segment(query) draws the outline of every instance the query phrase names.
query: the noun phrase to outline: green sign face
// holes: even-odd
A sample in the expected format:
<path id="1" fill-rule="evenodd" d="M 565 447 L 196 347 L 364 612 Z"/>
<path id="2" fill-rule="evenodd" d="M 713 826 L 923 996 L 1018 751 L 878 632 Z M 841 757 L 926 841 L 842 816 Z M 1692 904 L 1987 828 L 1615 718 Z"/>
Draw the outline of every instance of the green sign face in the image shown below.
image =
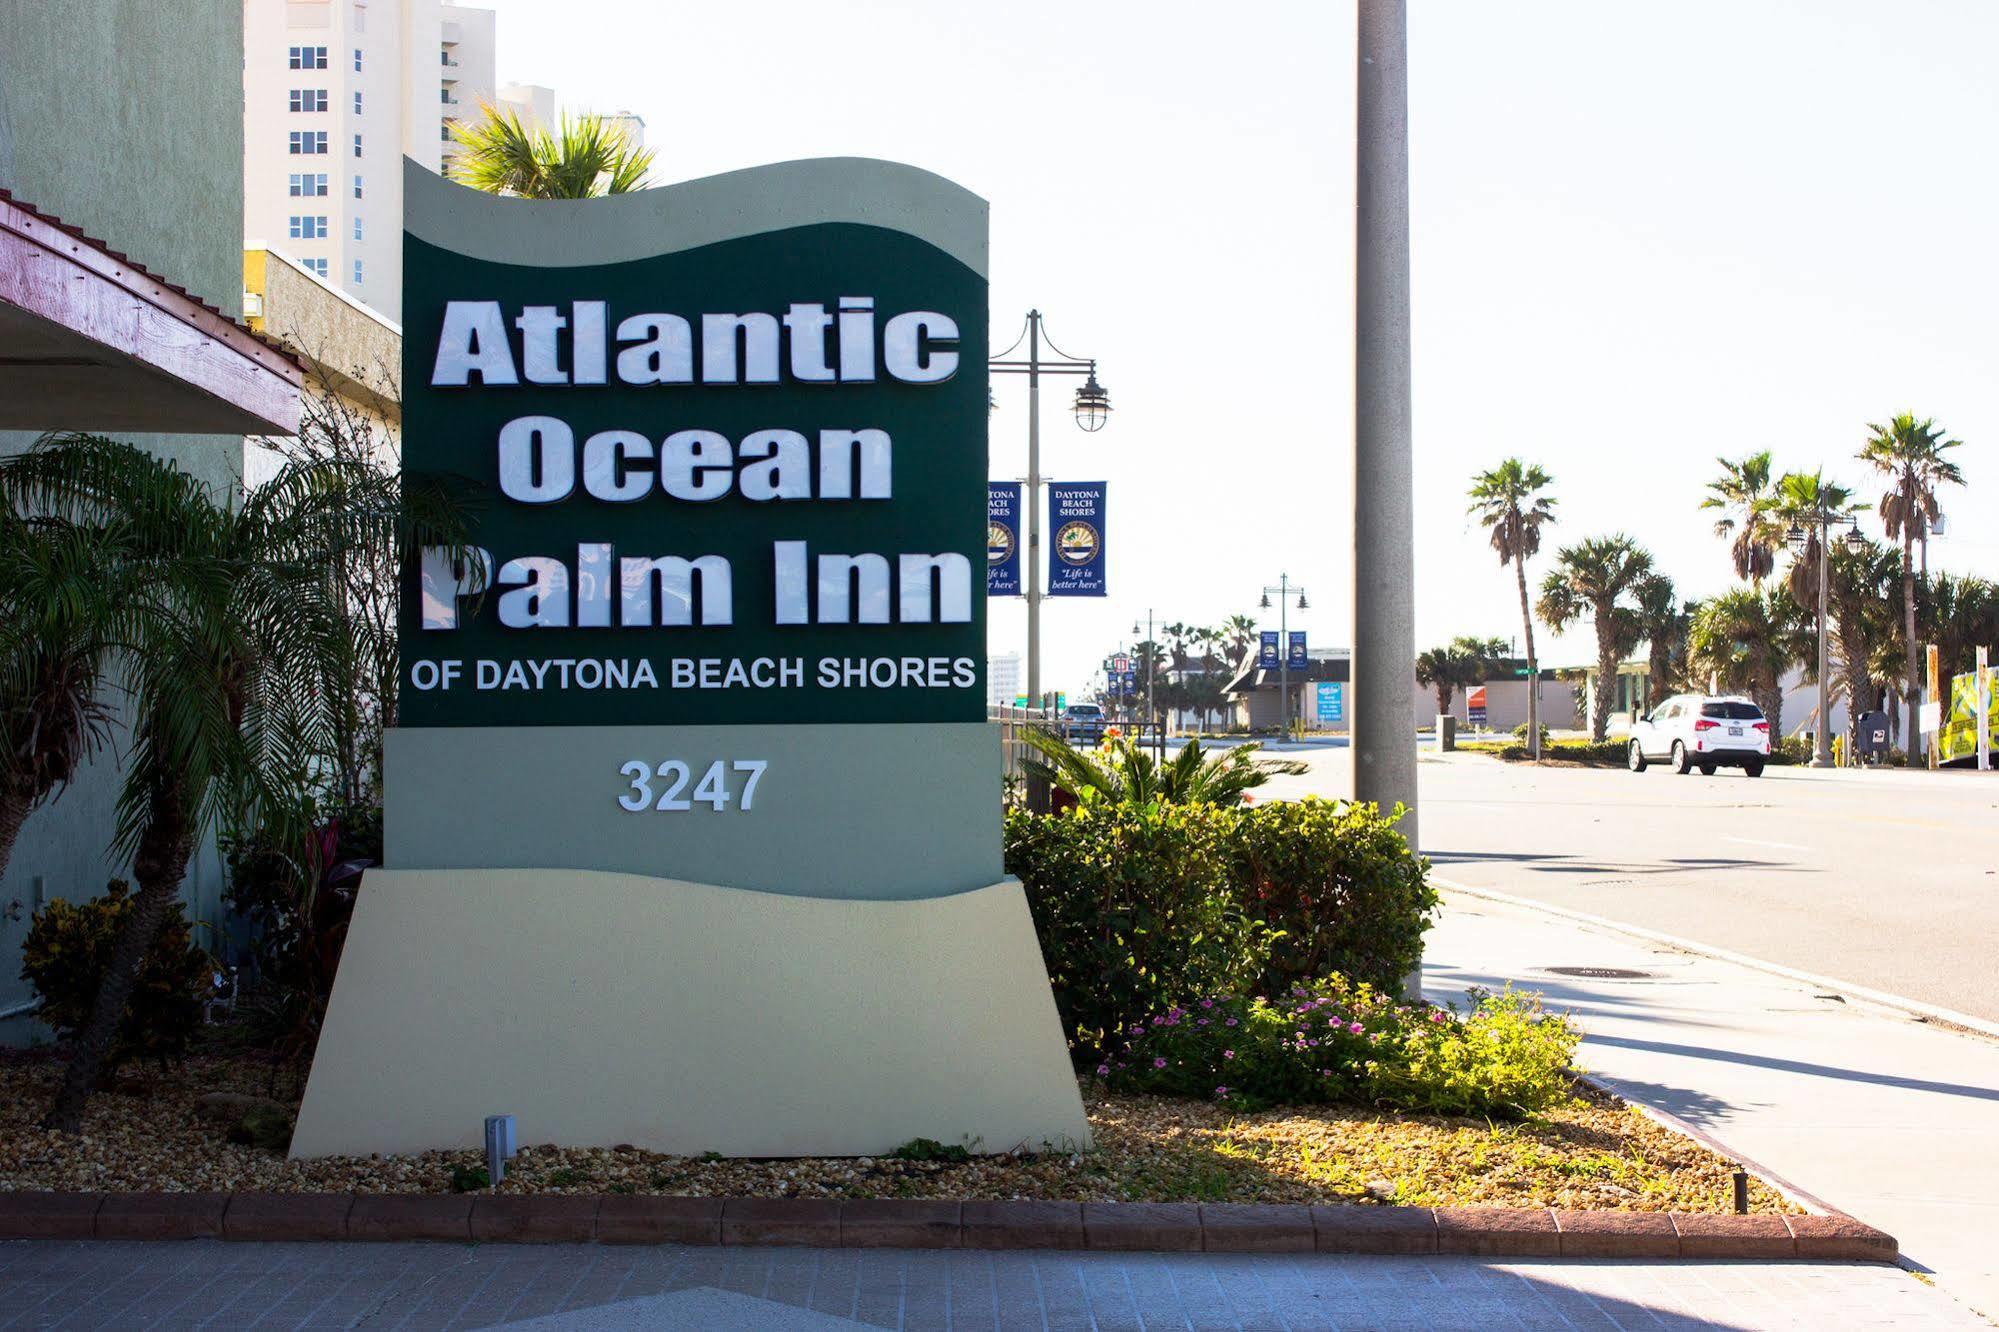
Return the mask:
<path id="1" fill-rule="evenodd" d="M 411 574 L 401 624 L 402 726 L 981 721 L 984 717 L 987 297 L 983 273 L 917 233 L 857 220 L 810 221 L 595 263 L 594 252 L 644 249 L 643 196 L 572 203 L 513 201 L 461 249 L 449 243 L 449 218 L 412 219 L 405 241 L 404 471 L 448 476 L 469 496 L 470 558 L 430 551 Z M 514 209 L 542 250 L 497 232 Z M 620 244 L 592 225 L 592 210 L 612 210 Z"/>

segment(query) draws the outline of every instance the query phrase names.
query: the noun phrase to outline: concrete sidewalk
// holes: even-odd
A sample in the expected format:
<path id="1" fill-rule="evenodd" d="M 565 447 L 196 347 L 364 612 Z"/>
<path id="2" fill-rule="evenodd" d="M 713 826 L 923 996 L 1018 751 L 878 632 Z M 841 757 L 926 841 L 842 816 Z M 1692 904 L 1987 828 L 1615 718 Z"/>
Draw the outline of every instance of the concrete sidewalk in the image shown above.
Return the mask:
<path id="1" fill-rule="evenodd" d="M 1941 1287 L 1988 1317 L 1999 1314 L 1999 1042 L 1924 1022 L 1903 1012 L 1841 998 L 1794 981 L 1518 905 L 1501 903 L 1446 889 L 1443 919 L 1426 941 L 1425 994 L 1434 1001 L 1461 997 L 1468 986 L 1495 989 L 1509 983 L 1542 992 L 1551 1008 L 1571 1012 L 1586 1033 L 1582 1063 L 1630 1099 L 1687 1120 L 1783 1180 L 1898 1237 L 1906 1260 L 1934 1271 Z M 1555 967 L 1640 973 L 1631 977 L 1563 975 Z"/>
<path id="2" fill-rule="evenodd" d="M 971 1332 L 1110 1332 L 1114 1329 L 1225 1329 L 1240 1332 L 1370 1329 L 1382 1332 L 1576 1332 L 1720 1328 L 1749 1332 L 1875 1328 L 1974 1331 L 1984 1323 L 1895 1267 L 1838 1264 L 1507 1261 L 1467 1257 L 780 1248 L 688 1248 L 678 1246 L 238 1243 L 202 1240 L 177 1242 L 0 1242 L 0 1328 L 532 1329 L 536 1332 L 635 1332 L 645 1328 L 708 1332 L 861 1332 L 877 1328 Z"/>

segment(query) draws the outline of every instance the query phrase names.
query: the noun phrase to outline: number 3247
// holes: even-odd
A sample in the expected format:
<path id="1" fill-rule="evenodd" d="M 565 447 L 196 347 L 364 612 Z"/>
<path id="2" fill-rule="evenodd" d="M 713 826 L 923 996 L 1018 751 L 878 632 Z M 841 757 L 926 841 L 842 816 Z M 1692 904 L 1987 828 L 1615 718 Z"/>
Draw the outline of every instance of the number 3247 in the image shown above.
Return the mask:
<path id="1" fill-rule="evenodd" d="M 690 795 L 686 791 L 694 773 L 687 763 L 673 758 L 655 766 L 645 761 L 636 759 L 623 764 L 619 773 L 630 780 L 630 790 L 617 801 L 625 811 L 689 811 L 697 801 L 717 811 L 726 810 L 736 798 L 730 784 L 730 774 L 745 774 L 736 808 L 745 812 L 752 809 L 758 784 L 768 765 L 768 760 L 714 760 L 695 784 Z M 655 796 L 655 779 L 664 786 Z"/>

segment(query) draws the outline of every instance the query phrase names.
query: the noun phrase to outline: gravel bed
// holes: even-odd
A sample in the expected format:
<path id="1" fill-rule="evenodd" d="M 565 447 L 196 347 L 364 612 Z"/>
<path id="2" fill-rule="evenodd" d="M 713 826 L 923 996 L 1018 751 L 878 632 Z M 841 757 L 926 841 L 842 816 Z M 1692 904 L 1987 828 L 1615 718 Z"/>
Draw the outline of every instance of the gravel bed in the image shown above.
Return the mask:
<path id="1" fill-rule="evenodd" d="M 511 1164 L 502 1192 L 667 1194 L 709 1196 L 1186 1201 L 1357 1202 L 1719 1212 L 1730 1209 L 1732 1163 L 1611 1098 L 1587 1090 L 1570 1104 L 1526 1125 L 1329 1106 L 1243 1114 L 1199 1101 L 1110 1094 L 1089 1078 L 1081 1085 L 1096 1144 L 1090 1152 L 923 1161 L 876 1158 L 731 1160 L 668 1156 L 627 1147 L 527 1146 Z M 227 1126 L 198 1118 L 193 1105 L 202 1094 L 220 1089 L 288 1098 L 265 1065 L 251 1059 L 200 1056 L 173 1070 L 129 1070 L 92 1101 L 83 1135 L 73 1139 L 35 1127 L 62 1067 L 45 1053 L 0 1053 L 0 1190 L 450 1192 L 453 1172 L 482 1165 L 478 1151 L 300 1161 L 227 1140 Z M 1799 1211 L 1780 1196 L 1752 1180 L 1753 1212 Z"/>

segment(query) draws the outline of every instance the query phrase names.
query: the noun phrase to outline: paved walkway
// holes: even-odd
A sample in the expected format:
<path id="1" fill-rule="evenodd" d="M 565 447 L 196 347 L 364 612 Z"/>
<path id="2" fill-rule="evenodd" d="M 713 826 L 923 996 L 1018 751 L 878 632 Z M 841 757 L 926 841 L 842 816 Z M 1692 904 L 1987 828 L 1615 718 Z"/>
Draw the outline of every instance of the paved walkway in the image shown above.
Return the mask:
<path id="1" fill-rule="evenodd" d="M 0 1243 L 0 1328 L 527 1328 L 563 1332 L 663 1328 L 726 1332 L 816 1332 L 864 1327 L 958 1329 L 1412 1329 L 1744 1329 L 1977 1328 L 1986 1326 L 1906 1272 L 1887 1266 L 1530 1262 L 1300 1255 L 1137 1255 L 662 1247 L 190 1243 Z"/>
<path id="2" fill-rule="evenodd" d="M 1986 1315 L 1999 1315 L 1999 1042 L 1929 1024 L 1896 1010 L 1841 999 L 1798 982 L 1522 907 L 1447 892 L 1444 918 L 1426 941 L 1425 992 L 1434 1001 L 1475 986 L 1496 989 L 1509 981 L 1544 993 L 1550 1006 L 1572 1012 L 1586 1031 L 1581 1062 L 1633 1100 L 1680 1116 L 1781 1177 L 1899 1238 L 1903 1256 L 1934 1271 L 1941 1287 Z M 1631 978 L 1564 976 L 1551 968 L 1629 970 Z"/>

